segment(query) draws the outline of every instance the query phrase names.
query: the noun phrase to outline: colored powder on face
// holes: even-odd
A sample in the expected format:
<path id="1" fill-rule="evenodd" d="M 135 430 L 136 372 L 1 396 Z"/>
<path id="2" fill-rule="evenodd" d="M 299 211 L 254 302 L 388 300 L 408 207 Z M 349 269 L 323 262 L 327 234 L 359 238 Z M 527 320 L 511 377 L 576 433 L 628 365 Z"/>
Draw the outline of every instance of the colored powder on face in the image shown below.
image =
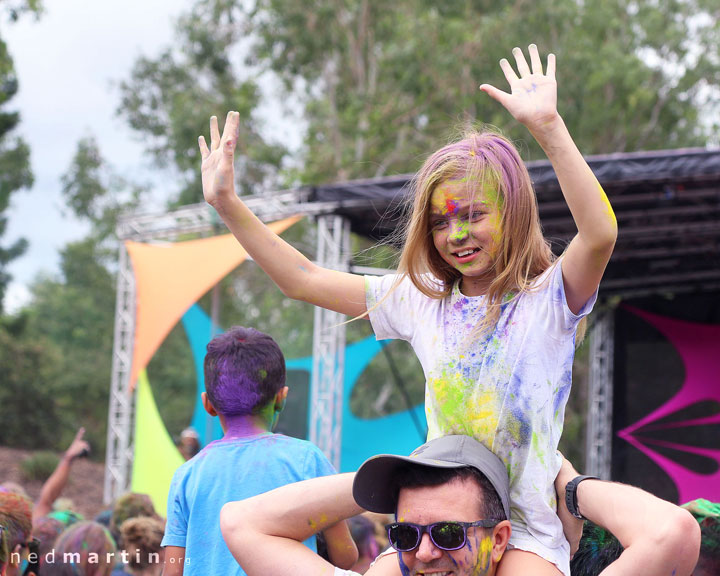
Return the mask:
<path id="1" fill-rule="evenodd" d="M 499 213 L 497 211 L 493 211 L 489 217 L 489 231 L 492 242 L 490 256 L 494 258 L 496 256 L 501 245 L 502 235 L 502 230 Z"/>
<path id="2" fill-rule="evenodd" d="M 477 575 L 486 574 L 490 567 L 492 557 L 493 543 L 491 536 L 487 536 L 480 541 L 478 551 L 475 568 L 472 575 Z"/>
<path id="3" fill-rule="evenodd" d="M 455 214 L 458 210 L 458 206 L 456 198 L 453 197 L 446 193 L 445 200 L 445 212 L 443 213 L 450 214 Z"/>
<path id="4" fill-rule="evenodd" d="M 496 178 L 490 177 L 486 182 L 484 177 L 483 179 L 482 188 L 482 203 L 493 207 L 500 211 L 503 205 L 503 197 L 499 192 L 498 187 L 496 184 Z"/>
<path id="5" fill-rule="evenodd" d="M 402 576 L 410 576 L 410 571 L 407 565 L 405 564 L 402 553 L 398 553 L 397 556 L 398 556 L 398 560 Z"/>
<path id="6" fill-rule="evenodd" d="M 469 223 L 466 221 L 459 220 L 453 232 L 449 236 L 451 240 L 457 241 L 461 240 L 469 235 Z"/>

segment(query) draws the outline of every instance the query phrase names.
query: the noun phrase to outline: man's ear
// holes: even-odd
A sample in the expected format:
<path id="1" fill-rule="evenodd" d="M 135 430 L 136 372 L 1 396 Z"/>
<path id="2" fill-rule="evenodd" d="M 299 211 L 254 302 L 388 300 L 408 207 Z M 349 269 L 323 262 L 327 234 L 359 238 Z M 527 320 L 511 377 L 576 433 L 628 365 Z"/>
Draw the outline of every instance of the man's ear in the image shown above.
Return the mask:
<path id="1" fill-rule="evenodd" d="M 282 412 L 285 406 L 286 400 L 289 390 L 288 386 L 284 386 L 281 390 L 278 391 L 275 397 L 275 404 L 274 411 L 278 413 Z"/>
<path id="2" fill-rule="evenodd" d="M 214 417 L 218 415 L 217 412 L 212 404 L 209 399 L 206 392 L 202 392 L 201 397 L 204 408 L 209 415 Z"/>
<path id="3" fill-rule="evenodd" d="M 503 520 L 494 527 L 492 539 L 493 537 L 492 559 L 494 563 L 498 563 L 504 554 L 511 534 L 511 523 L 507 520 Z"/>

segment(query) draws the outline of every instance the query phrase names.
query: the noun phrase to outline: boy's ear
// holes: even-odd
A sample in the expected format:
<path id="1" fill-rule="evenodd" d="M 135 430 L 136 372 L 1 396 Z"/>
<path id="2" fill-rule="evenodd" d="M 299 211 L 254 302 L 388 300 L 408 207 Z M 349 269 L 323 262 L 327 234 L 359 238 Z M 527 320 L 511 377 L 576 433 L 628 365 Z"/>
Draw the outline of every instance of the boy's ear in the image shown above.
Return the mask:
<path id="1" fill-rule="evenodd" d="M 276 413 L 282 412 L 285 406 L 286 400 L 289 390 L 288 386 L 284 386 L 281 390 L 279 390 L 275 397 L 275 407 L 274 409 Z"/>
<path id="2" fill-rule="evenodd" d="M 209 399 L 206 392 L 202 392 L 201 397 L 204 408 L 209 415 L 214 417 L 218 415 L 215 409 Z"/>

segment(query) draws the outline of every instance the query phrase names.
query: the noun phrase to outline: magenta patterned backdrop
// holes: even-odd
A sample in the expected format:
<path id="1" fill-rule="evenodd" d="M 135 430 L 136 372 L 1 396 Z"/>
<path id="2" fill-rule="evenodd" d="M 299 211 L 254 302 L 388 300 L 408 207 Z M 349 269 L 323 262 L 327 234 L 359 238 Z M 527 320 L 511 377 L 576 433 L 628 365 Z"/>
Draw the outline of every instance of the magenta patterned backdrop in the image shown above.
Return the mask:
<path id="1" fill-rule="evenodd" d="M 679 504 L 701 497 L 720 503 L 720 432 L 709 449 L 642 435 L 652 431 L 699 427 L 708 427 L 720 431 L 720 326 L 692 323 L 660 316 L 625 305 L 624 309 L 638 316 L 656 328 L 674 346 L 681 358 L 685 369 L 685 379 L 679 391 L 662 405 L 636 422 L 617 432 L 618 436 L 651 459 L 669 476 L 677 486 Z M 660 453 L 656 448 L 665 448 L 687 453 L 714 461 L 714 472 L 702 474 L 690 469 Z M 673 419 L 672 415 L 681 412 L 689 412 L 700 403 L 711 407 L 709 414 L 698 417 Z"/>

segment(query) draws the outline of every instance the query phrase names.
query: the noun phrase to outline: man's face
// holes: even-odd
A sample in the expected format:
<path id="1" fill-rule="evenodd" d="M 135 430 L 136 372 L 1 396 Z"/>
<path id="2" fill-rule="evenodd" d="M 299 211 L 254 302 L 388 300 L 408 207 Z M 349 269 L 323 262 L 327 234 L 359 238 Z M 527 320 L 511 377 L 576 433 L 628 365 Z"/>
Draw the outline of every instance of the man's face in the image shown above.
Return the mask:
<path id="1" fill-rule="evenodd" d="M 403 576 L 427 575 L 438 576 L 472 576 L 491 575 L 495 573 L 495 566 L 507 542 L 499 542 L 494 530 L 472 527 L 467 529 L 467 541 L 463 548 L 453 551 L 447 551 L 437 548 L 432 542 L 428 533 L 423 534 L 420 545 L 410 552 L 398 553 L 398 558 Z M 404 488 L 400 490 L 397 512 L 397 521 L 426 525 L 441 521 L 473 522 L 482 519 L 481 506 L 483 496 L 481 487 L 473 480 L 455 480 L 436 487 Z"/>

